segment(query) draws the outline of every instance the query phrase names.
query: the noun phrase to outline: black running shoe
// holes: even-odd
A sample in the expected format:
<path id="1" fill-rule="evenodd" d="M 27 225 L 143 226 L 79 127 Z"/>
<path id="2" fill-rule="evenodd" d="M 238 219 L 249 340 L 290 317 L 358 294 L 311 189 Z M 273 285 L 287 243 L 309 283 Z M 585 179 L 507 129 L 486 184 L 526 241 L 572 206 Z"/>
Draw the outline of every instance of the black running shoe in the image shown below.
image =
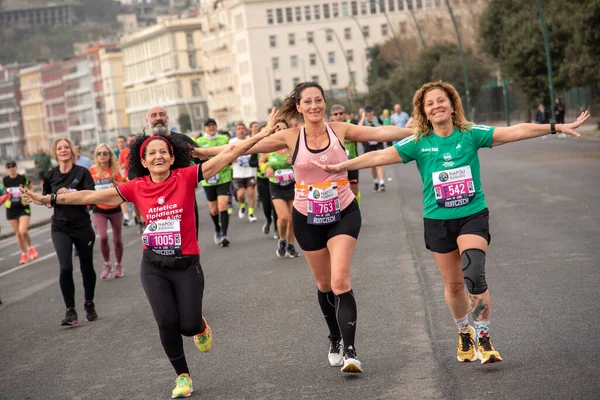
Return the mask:
<path id="1" fill-rule="evenodd" d="M 95 310 L 95 306 L 93 302 L 94 301 L 86 301 L 84 305 L 84 308 L 86 312 L 86 322 L 94 321 L 94 320 L 98 319 L 98 316 Z"/>
<path id="2" fill-rule="evenodd" d="M 268 235 L 270 232 L 270 227 L 271 223 L 268 221 L 264 223 L 262 227 L 262 232 L 266 235 Z"/>
<path id="3" fill-rule="evenodd" d="M 382 182 L 379 186 L 379 192 L 385 192 L 386 188 L 385 190 L 385 184 L 383 183 Z"/>
<path id="4" fill-rule="evenodd" d="M 63 326 L 70 326 L 78 324 L 78 318 L 76 310 L 73 308 L 67 308 L 66 312 L 65 317 L 61 322 L 62 327 Z"/>
<path id="5" fill-rule="evenodd" d="M 288 244 L 286 248 L 286 255 L 291 258 L 299 257 L 300 254 L 296 251 L 294 245 L 290 244 Z"/>
<path id="6" fill-rule="evenodd" d="M 379 189 L 379 184 L 380 183 L 376 182 L 374 184 L 374 191 L 378 191 Z"/>
<path id="7" fill-rule="evenodd" d="M 287 244 L 286 241 L 282 240 L 278 240 L 278 246 L 276 251 L 276 255 L 281 258 L 286 256 L 286 248 Z"/>

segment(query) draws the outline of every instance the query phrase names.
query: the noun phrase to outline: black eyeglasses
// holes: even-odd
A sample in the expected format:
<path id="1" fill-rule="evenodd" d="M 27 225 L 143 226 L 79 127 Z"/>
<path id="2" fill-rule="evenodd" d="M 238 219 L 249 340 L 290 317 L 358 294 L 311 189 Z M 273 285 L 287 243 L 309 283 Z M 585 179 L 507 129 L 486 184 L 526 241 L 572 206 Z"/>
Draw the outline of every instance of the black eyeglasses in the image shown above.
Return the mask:
<path id="1" fill-rule="evenodd" d="M 99 151 L 95 153 L 97 154 L 95 155 L 100 156 L 106 156 L 110 154 L 108 151 Z"/>
<path id="2" fill-rule="evenodd" d="M 343 112 L 338 112 L 340 113 L 334 113 L 331 115 L 336 116 L 340 116 L 344 114 Z"/>
<path id="3" fill-rule="evenodd" d="M 6 168 L 12 168 L 16 167 L 16 164 L 8 164 L 7 163 Z"/>

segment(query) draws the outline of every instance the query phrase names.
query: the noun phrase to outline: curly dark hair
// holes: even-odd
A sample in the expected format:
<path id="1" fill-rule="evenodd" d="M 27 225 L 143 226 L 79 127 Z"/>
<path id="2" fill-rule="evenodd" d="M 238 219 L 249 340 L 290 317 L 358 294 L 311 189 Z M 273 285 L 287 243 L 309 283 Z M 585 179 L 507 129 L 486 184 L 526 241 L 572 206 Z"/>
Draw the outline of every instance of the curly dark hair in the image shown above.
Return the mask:
<path id="1" fill-rule="evenodd" d="M 169 154 L 175 158 L 175 161 L 170 168 L 172 170 L 186 167 L 193 164 L 193 159 L 192 155 L 193 149 L 190 144 L 178 136 L 157 136 L 149 141 L 164 139 L 172 145 L 172 153 L 169 147 Z M 142 143 L 150 136 L 144 135 L 138 135 L 134 142 L 129 146 L 130 152 L 128 157 L 129 171 L 130 175 L 136 177 L 142 177 L 150 174 L 149 170 L 142 165 L 140 155 L 140 150 Z"/>
<path id="2" fill-rule="evenodd" d="M 285 120 L 289 120 L 292 118 L 296 118 L 300 116 L 297 110 L 296 105 L 300 103 L 302 93 L 305 89 L 313 87 L 319 89 L 325 101 L 325 94 L 323 89 L 318 83 L 314 82 L 304 82 L 298 84 L 284 101 L 283 105 L 280 109 L 280 114 L 281 118 Z"/>

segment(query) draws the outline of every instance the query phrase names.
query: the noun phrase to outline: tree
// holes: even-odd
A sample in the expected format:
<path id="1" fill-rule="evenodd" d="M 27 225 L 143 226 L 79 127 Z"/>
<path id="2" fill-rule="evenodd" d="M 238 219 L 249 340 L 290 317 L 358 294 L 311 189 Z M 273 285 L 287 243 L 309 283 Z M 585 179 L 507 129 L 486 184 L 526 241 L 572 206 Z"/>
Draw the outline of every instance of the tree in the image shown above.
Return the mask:
<path id="1" fill-rule="evenodd" d="M 177 121 L 179 125 L 180 132 L 183 133 L 190 132 L 192 129 L 190 118 L 188 114 L 184 113 L 179 116 Z"/>
<path id="2" fill-rule="evenodd" d="M 547 65 L 543 36 L 535 2 L 525 2 L 518 0 L 491 0 L 480 21 L 484 49 L 499 65 L 503 76 L 507 78 L 526 95 L 528 106 L 532 107 L 539 102 L 550 103 L 548 88 Z M 545 0 L 544 5 L 544 15 L 548 29 L 555 89 L 565 90 L 569 85 L 568 64 L 579 61 L 579 57 L 571 61 L 566 58 L 566 51 L 573 42 L 573 32 L 565 20 L 578 20 L 572 16 L 581 12 L 573 1 Z"/>

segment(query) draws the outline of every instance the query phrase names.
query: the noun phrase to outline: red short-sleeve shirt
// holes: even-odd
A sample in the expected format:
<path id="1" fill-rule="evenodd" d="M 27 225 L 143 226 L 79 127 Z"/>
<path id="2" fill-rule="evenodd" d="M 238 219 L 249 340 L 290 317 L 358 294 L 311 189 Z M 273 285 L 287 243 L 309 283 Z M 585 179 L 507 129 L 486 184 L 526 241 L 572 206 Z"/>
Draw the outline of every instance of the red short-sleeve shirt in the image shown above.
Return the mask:
<path id="1" fill-rule="evenodd" d="M 195 192 L 199 179 L 199 165 L 193 165 L 188 167 L 172 170 L 169 178 L 162 182 L 153 182 L 149 176 L 140 177 L 121 185 L 116 188 L 125 201 L 133 203 L 138 207 L 146 224 L 146 228 L 142 240 L 144 249 L 151 249 L 159 254 L 167 256 L 196 255 L 200 252 L 196 235 L 195 198 Z"/>

